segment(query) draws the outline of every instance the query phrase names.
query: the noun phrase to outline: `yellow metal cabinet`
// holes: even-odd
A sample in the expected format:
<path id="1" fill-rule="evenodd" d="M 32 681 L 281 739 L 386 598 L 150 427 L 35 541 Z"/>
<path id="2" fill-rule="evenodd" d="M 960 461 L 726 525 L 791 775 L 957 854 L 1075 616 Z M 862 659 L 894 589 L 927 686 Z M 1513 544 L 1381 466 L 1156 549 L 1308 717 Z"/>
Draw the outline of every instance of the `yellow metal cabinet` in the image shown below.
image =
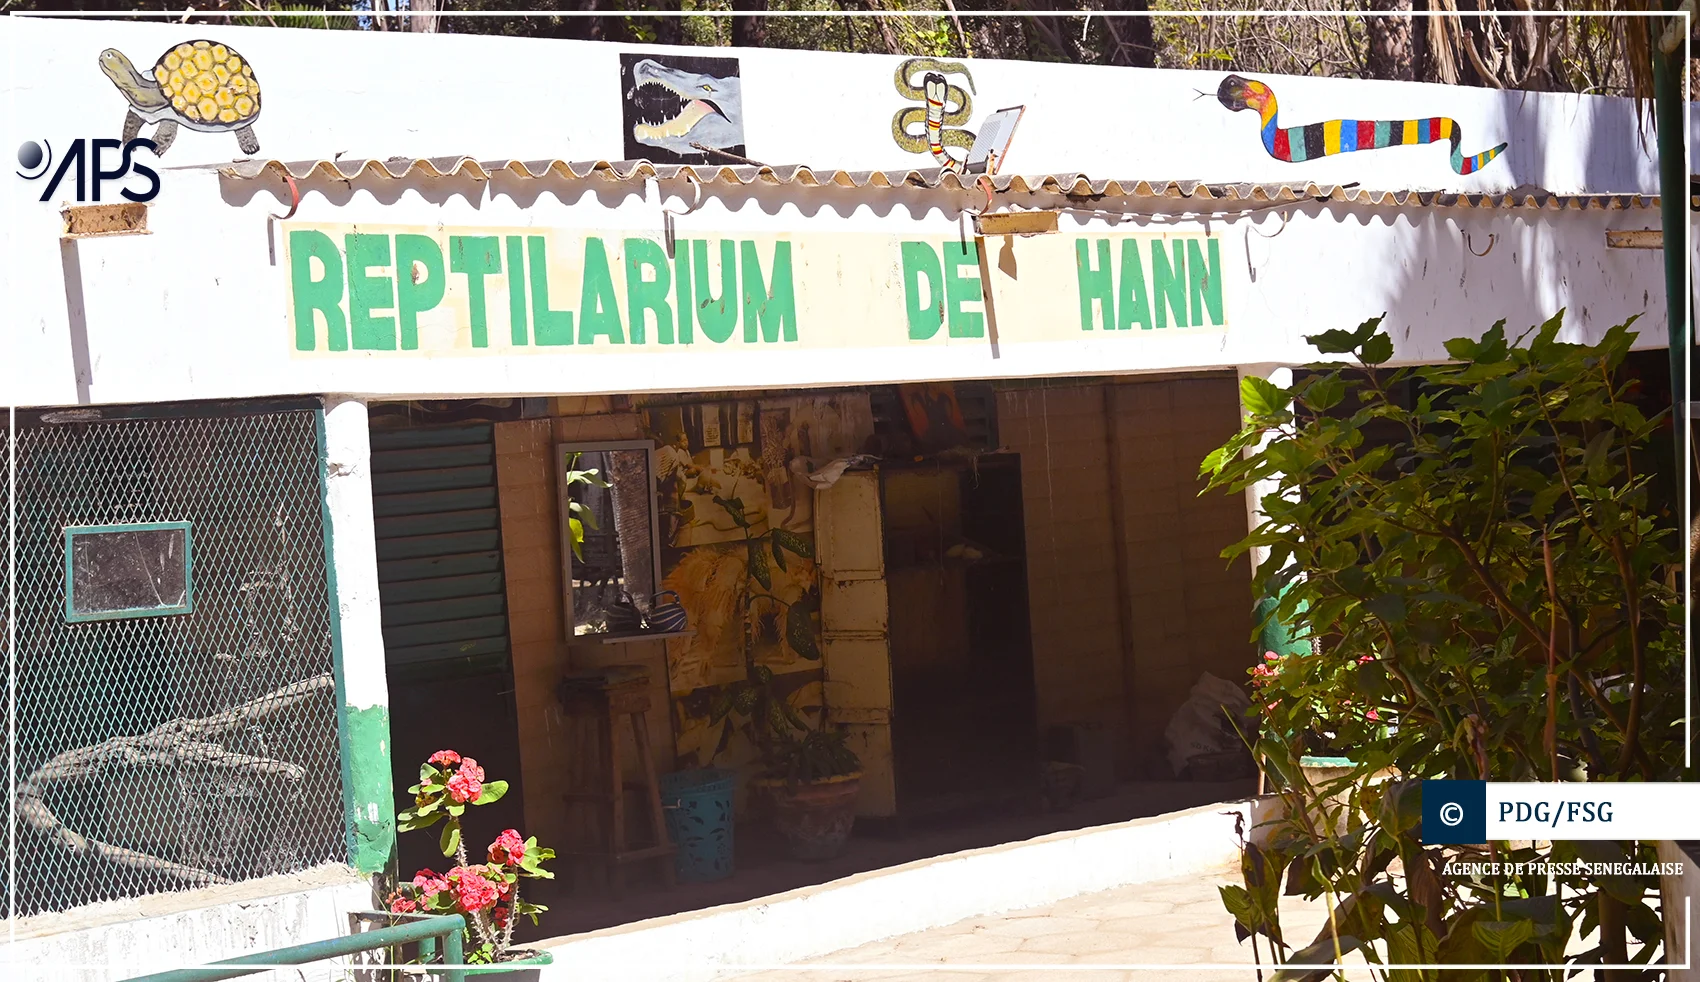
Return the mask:
<path id="1" fill-rule="evenodd" d="M 896 793 L 891 730 L 893 704 L 879 476 L 877 470 L 845 472 L 830 488 L 816 492 L 816 536 L 822 588 L 822 625 L 825 692 L 829 720 L 846 726 L 864 768 L 857 814 L 882 817 L 896 815 Z"/>

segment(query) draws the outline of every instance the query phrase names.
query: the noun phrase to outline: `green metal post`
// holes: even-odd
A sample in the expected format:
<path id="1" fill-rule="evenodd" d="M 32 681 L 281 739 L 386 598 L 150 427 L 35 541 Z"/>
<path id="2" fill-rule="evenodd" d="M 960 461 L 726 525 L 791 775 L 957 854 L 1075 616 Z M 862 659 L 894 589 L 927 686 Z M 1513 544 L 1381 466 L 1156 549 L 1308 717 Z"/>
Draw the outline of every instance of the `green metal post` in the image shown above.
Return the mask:
<path id="1" fill-rule="evenodd" d="M 214 982 L 262 973 L 273 969 L 295 967 L 390 946 L 422 941 L 427 938 L 443 937 L 444 965 L 460 965 L 463 961 L 462 935 L 467 923 L 462 915 L 455 914 L 423 918 L 395 926 L 323 941 L 308 943 L 222 961 L 202 967 L 174 970 L 131 979 L 126 982 Z M 464 970 L 449 968 L 439 973 L 445 982 L 463 982 Z"/>
<path id="2" fill-rule="evenodd" d="M 1688 408 L 1684 396 L 1684 383 L 1692 353 L 1691 313 L 1686 278 L 1688 257 L 1686 249 L 1690 192 L 1685 140 L 1684 109 L 1681 91 L 1683 78 L 1682 49 L 1667 56 L 1659 46 L 1660 29 L 1652 33 L 1655 99 L 1654 108 L 1658 140 L 1662 230 L 1666 281 L 1670 361 L 1677 465 L 1681 474 L 1687 457 Z"/>
<path id="3" fill-rule="evenodd" d="M 464 964 L 463 936 L 459 929 L 444 935 L 443 962 L 444 966 L 456 966 Z M 441 982 L 464 982 L 465 972 L 458 968 L 447 968 L 441 974 Z"/>
<path id="4" fill-rule="evenodd" d="M 1684 487 L 1690 470 L 1690 411 L 1684 381 L 1691 376 L 1693 352 L 1692 311 L 1686 277 L 1689 261 L 1690 170 L 1685 139 L 1685 105 L 1683 97 L 1686 43 L 1667 56 L 1660 43 L 1664 24 L 1657 21 L 1651 35 L 1661 200 L 1661 223 L 1666 285 L 1673 412 L 1672 417 L 1677 487 Z M 1681 513 L 1686 523 L 1680 540 L 1686 547 L 1687 527 L 1694 521 L 1693 503 L 1685 502 Z M 1700 693 L 1695 692 L 1700 675 L 1690 672 L 1690 700 L 1700 703 Z M 1691 754 L 1700 731 L 1689 729 Z M 1686 581 L 1679 586 L 1680 594 L 1686 598 L 1692 585 Z M 1688 20 L 1680 15 L 1672 20 L 1680 22 L 1687 35 Z"/>

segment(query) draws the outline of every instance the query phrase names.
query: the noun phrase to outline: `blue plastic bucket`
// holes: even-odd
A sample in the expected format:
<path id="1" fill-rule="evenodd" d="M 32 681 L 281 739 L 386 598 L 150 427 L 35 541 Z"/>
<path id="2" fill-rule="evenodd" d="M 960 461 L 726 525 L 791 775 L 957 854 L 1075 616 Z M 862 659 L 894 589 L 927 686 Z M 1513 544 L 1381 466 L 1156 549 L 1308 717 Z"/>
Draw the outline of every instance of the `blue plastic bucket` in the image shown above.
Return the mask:
<path id="1" fill-rule="evenodd" d="M 669 834 L 675 846 L 676 878 L 683 882 L 707 882 L 726 878 L 733 873 L 733 810 L 734 772 L 724 769 L 696 769 L 663 775 L 660 779 L 660 792 Z"/>

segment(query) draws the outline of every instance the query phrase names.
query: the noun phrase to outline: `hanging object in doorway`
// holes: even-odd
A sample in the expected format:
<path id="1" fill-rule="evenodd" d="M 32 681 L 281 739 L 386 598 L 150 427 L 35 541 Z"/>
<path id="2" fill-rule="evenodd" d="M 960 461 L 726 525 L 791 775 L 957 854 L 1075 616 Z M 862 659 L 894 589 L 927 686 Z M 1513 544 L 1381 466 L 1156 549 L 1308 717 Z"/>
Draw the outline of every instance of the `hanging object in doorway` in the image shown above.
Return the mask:
<path id="1" fill-rule="evenodd" d="M 1229 74 L 1219 86 L 1218 99 L 1225 108 L 1236 112 L 1252 108 L 1261 118 L 1261 138 L 1268 153 L 1277 160 L 1296 163 L 1342 153 L 1396 146 L 1425 144 L 1447 140 L 1451 147 L 1450 163 L 1456 174 L 1467 175 L 1478 171 L 1505 152 L 1507 142 L 1468 157 L 1461 153 L 1462 134 L 1458 122 L 1445 117 L 1405 120 L 1357 120 L 1339 119 L 1284 128 L 1278 125 L 1276 96 L 1267 84 Z"/>
<path id="2" fill-rule="evenodd" d="M 138 72 L 128 56 L 110 47 L 99 55 L 99 66 L 129 103 L 121 138 L 126 143 L 137 138 L 144 123 L 157 123 L 152 138 L 156 156 L 163 156 L 174 142 L 180 126 L 202 132 L 234 132 L 243 153 L 251 156 L 260 150 L 252 127 L 261 110 L 260 86 L 249 63 L 228 45 L 204 39 L 181 43 L 166 51 L 147 73 Z"/>
<path id="3" fill-rule="evenodd" d="M 899 110 L 892 119 L 892 135 L 898 146 L 909 153 L 930 153 L 945 171 L 960 171 L 965 161 L 951 155 L 946 148 L 955 148 L 967 153 L 975 143 L 975 132 L 960 127 L 971 119 L 974 82 L 967 66 L 960 62 L 947 62 L 915 57 L 900 64 L 894 76 L 896 91 L 906 99 L 921 104 Z M 962 75 L 970 92 L 948 82 L 947 75 Z M 913 83 L 917 73 L 923 73 L 920 87 Z"/>

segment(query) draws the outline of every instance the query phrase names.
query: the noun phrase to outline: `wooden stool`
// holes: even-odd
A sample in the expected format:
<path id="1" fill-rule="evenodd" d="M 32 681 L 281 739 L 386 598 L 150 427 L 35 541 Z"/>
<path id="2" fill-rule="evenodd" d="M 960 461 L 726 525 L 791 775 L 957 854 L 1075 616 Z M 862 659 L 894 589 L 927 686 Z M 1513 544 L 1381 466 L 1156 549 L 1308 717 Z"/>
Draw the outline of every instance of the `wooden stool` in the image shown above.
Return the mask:
<path id="1" fill-rule="evenodd" d="M 598 790 L 568 792 L 564 797 L 568 802 L 585 801 L 603 802 L 605 823 L 601 850 L 570 853 L 582 859 L 598 861 L 604 867 L 614 899 L 624 896 L 624 865 L 649 860 L 662 860 L 663 881 L 669 889 L 674 885 L 674 847 L 669 838 L 661 804 L 656 768 L 647 733 L 646 714 L 651 707 L 647 671 L 641 666 L 623 665 L 569 673 L 556 692 L 567 717 L 594 720 L 601 745 Z M 632 848 L 627 841 L 625 790 L 644 791 L 655 844 Z M 621 758 L 620 717 L 628 717 L 642 770 L 642 781 L 624 781 Z"/>

